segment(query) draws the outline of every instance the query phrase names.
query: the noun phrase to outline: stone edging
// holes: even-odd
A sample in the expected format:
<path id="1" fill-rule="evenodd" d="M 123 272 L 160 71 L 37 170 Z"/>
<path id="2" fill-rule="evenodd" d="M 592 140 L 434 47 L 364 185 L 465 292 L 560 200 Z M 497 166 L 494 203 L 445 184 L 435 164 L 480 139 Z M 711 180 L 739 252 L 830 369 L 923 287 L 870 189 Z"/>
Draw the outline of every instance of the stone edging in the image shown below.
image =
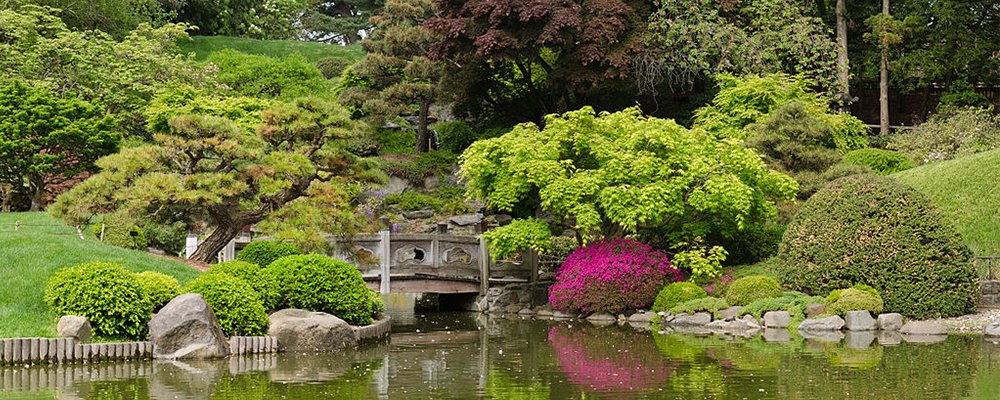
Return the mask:
<path id="1" fill-rule="evenodd" d="M 391 318 L 386 314 L 382 319 L 374 321 L 372 324 L 363 326 L 352 326 L 355 333 L 356 338 L 360 341 L 371 339 L 379 338 L 389 334 L 391 330 Z"/>

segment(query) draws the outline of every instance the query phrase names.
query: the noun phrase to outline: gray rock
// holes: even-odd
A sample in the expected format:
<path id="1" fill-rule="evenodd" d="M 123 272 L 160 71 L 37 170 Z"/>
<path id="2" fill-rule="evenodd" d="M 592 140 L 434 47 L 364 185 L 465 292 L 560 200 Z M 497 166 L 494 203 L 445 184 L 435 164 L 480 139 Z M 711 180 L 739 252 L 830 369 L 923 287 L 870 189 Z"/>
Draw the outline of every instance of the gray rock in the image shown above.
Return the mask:
<path id="1" fill-rule="evenodd" d="M 577 317 L 577 315 L 575 314 L 571 314 L 560 311 L 557 311 L 553 312 L 552 317 L 556 319 L 573 319 Z"/>
<path id="2" fill-rule="evenodd" d="M 874 331 L 870 330 L 862 330 L 860 331 L 856 330 L 854 331 L 849 331 L 845 332 L 845 343 L 846 347 L 854 349 L 867 349 L 874 342 L 876 335 Z"/>
<path id="3" fill-rule="evenodd" d="M 768 311 L 763 316 L 764 326 L 767 328 L 784 328 L 788 326 L 790 322 L 791 317 L 788 311 Z"/>
<path id="4" fill-rule="evenodd" d="M 321 312 L 314 312 L 298 309 L 284 309 L 269 315 L 270 325 L 267 335 L 277 337 L 278 350 L 282 352 L 329 352 L 357 346 L 358 340 L 353 328 L 346 322 L 336 316 Z"/>
<path id="5" fill-rule="evenodd" d="M 809 318 L 813 318 L 826 312 L 825 306 L 822 304 L 808 304 L 805 311 L 807 320 Z"/>
<path id="6" fill-rule="evenodd" d="M 520 315 L 530 316 L 535 314 L 535 311 L 528 307 L 524 307 L 517 313 Z"/>
<path id="7" fill-rule="evenodd" d="M 712 316 L 707 312 L 700 312 L 693 314 L 682 314 L 678 315 L 671 320 L 669 324 L 673 325 L 702 326 L 712 321 Z"/>
<path id="8" fill-rule="evenodd" d="M 898 331 L 892 330 L 894 331 L 880 331 L 878 335 L 877 339 L 880 344 L 884 346 L 892 346 L 901 344 L 902 338 Z"/>
<path id="9" fill-rule="evenodd" d="M 722 320 L 726 321 L 730 321 L 734 320 L 738 317 L 739 311 L 743 308 L 740 306 L 733 306 L 726 309 L 719 311 Z"/>
<path id="10" fill-rule="evenodd" d="M 798 331 L 838 331 L 844 327 L 844 320 L 838 316 L 824 317 L 826 318 L 810 319 L 804 320 L 798 327 Z"/>
<path id="11" fill-rule="evenodd" d="M 770 342 L 785 343 L 789 342 L 791 338 L 790 334 L 787 329 L 765 328 L 763 332 L 762 336 L 765 341 Z"/>
<path id="12" fill-rule="evenodd" d="M 509 215 L 505 214 L 497 214 L 493 216 L 493 217 L 496 222 L 499 226 L 503 226 L 508 224 L 512 221 L 513 217 Z"/>
<path id="13" fill-rule="evenodd" d="M 480 222 L 483 218 L 483 214 L 479 213 L 475 213 L 473 214 L 467 214 L 455 216 L 450 219 L 450 222 L 456 225 L 461 226 L 467 226 L 474 225 Z"/>
<path id="14" fill-rule="evenodd" d="M 867 331 L 876 329 L 876 322 L 869 312 L 864 310 L 858 310 L 854 311 L 848 311 L 845 316 L 845 328 L 850 331 Z"/>
<path id="15" fill-rule="evenodd" d="M 87 319 L 83 317 L 70 315 L 66 315 L 61 317 L 58 321 L 57 326 L 57 336 L 64 337 L 74 338 L 82 343 L 88 343 L 92 336 L 92 329 L 91 325 Z"/>
<path id="16" fill-rule="evenodd" d="M 638 312 L 628 317 L 628 322 L 633 323 L 647 323 L 658 314 L 651 311 L 646 311 L 644 312 Z"/>
<path id="17" fill-rule="evenodd" d="M 505 307 L 504 308 L 504 312 L 507 313 L 511 313 L 515 314 L 520 312 L 523 308 L 521 305 L 516 304 L 512 304 Z"/>
<path id="18" fill-rule="evenodd" d="M 902 328 L 903 322 L 903 318 L 901 314 L 895 313 L 888 313 L 884 314 L 880 314 L 877 319 L 877 323 L 878 329 L 885 331 L 897 331 Z"/>
<path id="19" fill-rule="evenodd" d="M 549 317 L 553 315 L 554 311 L 549 304 L 544 306 L 540 307 L 535 312 L 536 316 L 543 317 Z"/>
<path id="20" fill-rule="evenodd" d="M 393 176 L 390 176 L 387 185 L 382 189 L 388 194 L 398 194 L 403 192 L 412 188 L 411 184 L 408 180 Z"/>
<path id="21" fill-rule="evenodd" d="M 900 333 L 906 335 L 947 335 L 947 330 L 945 326 L 939 323 L 931 321 L 910 321 L 903 325 L 900 330 Z"/>
<path id="22" fill-rule="evenodd" d="M 200 294 L 189 294 L 178 295 L 152 317 L 149 326 L 154 358 L 179 359 L 195 359 L 220 358 L 228 356 L 230 352 L 229 344 L 219 325 L 216 315 Z"/>
<path id="23" fill-rule="evenodd" d="M 1000 337 L 1000 319 L 997 319 L 985 326 L 983 332 L 985 336 L 990 337 Z"/>
<path id="24" fill-rule="evenodd" d="M 728 333 L 737 332 L 741 332 L 749 330 L 757 330 L 761 327 L 751 317 L 751 321 L 743 320 L 731 320 L 733 321 L 716 320 L 704 325 L 705 328 L 722 331 Z"/>
<path id="25" fill-rule="evenodd" d="M 613 315 L 609 313 L 597 313 L 589 315 L 586 319 L 591 322 L 598 321 L 610 321 L 612 322 L 617 321 L 617 318 Z"/>
<path id="26" fill-rule="evenodd" d="M 427 209 L 422 209 L 420 210 L 403 212 L 404 218 L 413 220 L 414 219 L 424 219 L 432 217 L 434 214 L 433 210 Z"/>
<path id="27" fill-rule="evenodd" d="M 743 323 L 749 327 L 757 329 L 757 328 L 761 328 L 760 324 L 757 320 L 756 318 L 751 315 L 747 314 L 749 315 L 745 315 L 738 321 L 742 321 Z"/>

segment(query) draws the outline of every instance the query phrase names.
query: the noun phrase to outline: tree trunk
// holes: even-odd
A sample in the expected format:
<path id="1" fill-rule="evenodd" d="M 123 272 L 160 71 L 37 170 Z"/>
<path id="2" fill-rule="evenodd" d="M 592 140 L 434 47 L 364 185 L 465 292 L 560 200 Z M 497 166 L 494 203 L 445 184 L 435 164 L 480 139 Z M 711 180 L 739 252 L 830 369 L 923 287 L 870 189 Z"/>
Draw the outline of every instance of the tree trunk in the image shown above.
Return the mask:
<path id="1" fill-rule="evenodd" d="M 836 5 L 836 31 L 837 53 L 837 85 L 839 92 L 841 111 L 845 111 L 851 100 L 849 85 L 849 67 L 847 35 L 846 10 L 846 0 L 837 0 Z"/>
<path id="2" fill-rule="evenodd" d="M 817 11 L 817 14 L 819 18 L 825 20 L 827 15 L 827 10 L 825 0 L 815 0 L 816 7 Z"/>
<path id="3" fill-rule="evenodd" d="M 44 177 L 29 176 L 30 201 L 31 201 L 30 211 L 42 211 L 45 205 L 44 194 L 45 196 L 44 185 Z"/>
<path id="4" fill-rule="evenodd" d="M 889 115 L 888 92 L 888 72 L 887 68 L 888 50 L 886 47 L 881 50 L 880 71 L 880 134 L 884 136 L 889 134 Z M 882 13 L 889 16 L 889 0 L 882 0 Z"/>
<path id="5" fill-rule="evenodd" d="M 426 99 L 421 101 L 419 110 L 415 149 L 416 152 L 420 153 L 429 151 L 428 115 L 429 113 L 430 99 Z"/>
<path id="6" fill-rule="evenodd" d="M 210 263 L 216 259 L 218 253 L 227 245 L 229 241 L 235 238 L 243 228 L 243 225 L 236 224 L 220 225 L 206 238 L 204 242 L 200 243 L 190 259 L 199 262 Z"/>

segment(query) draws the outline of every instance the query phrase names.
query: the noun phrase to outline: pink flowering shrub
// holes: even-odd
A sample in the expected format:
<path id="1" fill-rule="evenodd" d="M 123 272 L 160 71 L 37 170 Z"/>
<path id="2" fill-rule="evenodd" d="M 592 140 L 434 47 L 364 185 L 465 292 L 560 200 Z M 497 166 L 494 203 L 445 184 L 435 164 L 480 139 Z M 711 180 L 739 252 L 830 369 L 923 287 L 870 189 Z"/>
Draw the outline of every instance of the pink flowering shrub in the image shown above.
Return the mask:
<path id="1" fill-rule="evenodd" d="M 552 327 L 548 335 L 548 341 L 554 350 L 558 364 L 571 383 L 614 398 L 640 390 L 652 388 L 667 382 L 677 366 L 660 355 L 656 350 L 654 341 L 649 336 L 631 329 L 624 330 L 612 328 L 608 329 L 580 326 L 571 327 L 561 324 Z"/>
<path id="2" fill-rule="evenodd" d="M 680 272 L 672 266 L 666 254 L 658 251 L 645 244 L 630 239 L 616 239 L 597 242 L 575 250 L 555 272 L 555 283 L 549 288 L 549 301 L 555 309 L 566 312 L 582 312 L 587 313 L 600 312 L 619 313 L 631 309 L 648 308 L 654 301 L 659 290 L 669 283 L 682 280 Z"/>
<path id="3" fill-rule="evenodd" d="M 733 276 L 734 272 L 733 269 L 729 269 L 727 274 L 720 278 L 715 281 L 708 284 L 703 287 L 708 295 L 713 296 L 720 297 L 724 295 L 726 291 L 734 280 L 737 279 Z"/>

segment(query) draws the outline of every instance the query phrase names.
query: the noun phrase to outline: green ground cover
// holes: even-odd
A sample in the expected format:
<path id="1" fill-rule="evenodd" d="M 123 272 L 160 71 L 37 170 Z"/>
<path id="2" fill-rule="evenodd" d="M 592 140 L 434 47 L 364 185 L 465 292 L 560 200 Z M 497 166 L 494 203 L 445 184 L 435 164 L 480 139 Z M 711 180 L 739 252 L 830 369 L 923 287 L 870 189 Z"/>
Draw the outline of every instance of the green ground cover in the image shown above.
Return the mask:
<path id="1" fill-rule="evenodd" d="M 137 272 L 149 270 L 161 272 L 176 277 L 182 285 L 197 275 L 198 271 L 184 263 L 139 251 L 124 249 L 103 244 L 90 237 L 86 240 L 79 239 L 74 228 L 66 226 L 44 213 L 0 213 L 0 297 L 0 337 L 55 337 L 55 324 L 57 316 L 52 315 L 43 300 L 43 293 L 50 275 L 61 268 L 86 262 L 99 261 L 118 263 L 130 270 Z M 21 229 L 15 233 L 13 224 L 19 220 L 22 224 Z"/>
<path id="2" fill-rule="evenodd" d="M 204 61 L 211 53 L 224 49 L 233 49 L 244 53 L 274 57 L 283 57 L 295 54 L 301 55 L 310 62 L 314 62 L 320 59 L 328 57 L 341 57 L 356 60 L 361 58 L 365 54 L 359 46 L 343 46 L 321 43 L 292 40 L 260 40 L 223 36 L 193 36 L 191 41 L 184 41 L 179 44 L 184 53 L 195 53 L 195 60 Z"/>
<path id="3" fill-rule="evenodd" d="M 1000 149 L 952 160 L 933 163 L 897 173 L 890 176 L 915 188 L 930 198 L 931 201 L 945 213 L 976 255 L 1000 255 L 1000 213 L 997 208 L 1000 203 Z"/>

